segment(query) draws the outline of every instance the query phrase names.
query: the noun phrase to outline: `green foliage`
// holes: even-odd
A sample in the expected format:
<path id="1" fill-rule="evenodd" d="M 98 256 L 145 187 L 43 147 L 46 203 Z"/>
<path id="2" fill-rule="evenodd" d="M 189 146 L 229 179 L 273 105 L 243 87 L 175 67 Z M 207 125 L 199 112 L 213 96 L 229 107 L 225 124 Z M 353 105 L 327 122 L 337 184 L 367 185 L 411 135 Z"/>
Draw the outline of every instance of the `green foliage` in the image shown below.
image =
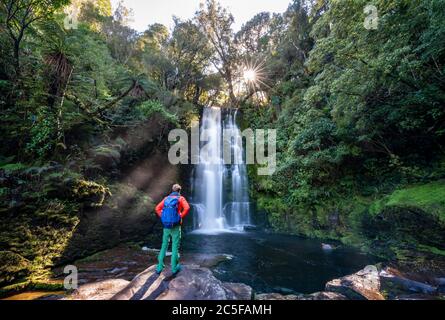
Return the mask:
<path id="1" fill-rule="evenodd" d="M 141 115 L 139 116 L 141 120 L 145 120 L 149 119 L 153 116 L 156 115 L 160 115 L 163 119 L 169 123 L 174 124 L 178 124 L 178 119 L 176 115 L 169 113 L 161 103 L 157 101 L 149 100 L 150 101 L 146 101 L 141 104 L 137 106 L 137 112 Z"/>
<path id="2" fill-rule="evenodd" d="M 26 151 L 30 156 L 34 156 L 39 158 L 43 158 L 48 155 L 50 151 L 54 149 L 56 142 L 55 136 L 56 132 L 56 120 L 53 114 L 47 108 L 43 107 L 38 110 L 38 114 L 36 118 L 35 122 L 30 131 L 30 142 L 26 146 Z"/>
<path id="3" fill-rule="evenodd" d="M 2 112 L 0 133 L 6 142 L 0 148 L 0 153 L 5 156 L 17 156 L 20 162 L 26 159 L 61 160 L 79 156 L 79 146 L 86 153 L 90 142 L 97 136 L 105 133 L 113 126 L 131 126 L 158 113 L 167 123 L 178 124 L 182 114 L 190 111 L 188 106 L 182 110 L 181 106 L 193 102 L 193 109 L 210 88 L 203 89 L 205 77 L 204 71 L 209 64 L 211 52 L 208 42 L 194 22 L 175 20 L 175 27 L 171 35 L 163 25 L 153 25 L 142 35 L 127 26 L 129 11 L 121 3 L 111 16 L 109 0 L 97 2 L 76 1 L 82 6 L 78 28 L 68 30 L 64 28 L 65 15 L 62 11 L 69 1 L 33 1 L 32 13 L 37 19 L 25 27 L 25 33 L 16 52 L 7 29 L 3 29 L 0 33 L 2 52 L 0 63 L 0 84 Z M 13 35 L 20 26 L 23 0 L 6 1 L 17 7 L 18 11 L 7 12 L 8 6 L 1 6 L 2 13 L 14 15 L 8 28 L 13 28 Z M 15 66 L 14 60 L 20 61 L 20 65 Z M 21 52 L 26 46 L 27 54 Z"/>
<path id="4" fill-rule="evenodd" d="M 29 271 L 29 261 L 17 254 L 9 251 L 0 251 L 0 285 L 10 282 L 24 276 L 28 275 Z"/>
<path id="5" fill-rule="evenodd" d="M 22 170 L 28 167 L 27 166 L 27 165 L 20 163 L 7 163 L 9 164 L 5 164 L 1 166 L 0 165 L 0 170 L 4 170 L 6 172 L 12 172 Z"/>
<path id="6" fill-rule="evenodd" d="M 269 220 L 276 230 L 326 238 L 340 239 L 349 244 L 389 248 L 400 257 L 409 244 L 422 245 L 439 249 L 437 240 L 433 246 L 422 237 L 414 238 L 402 229 L 410 230 L 410 222 L 400 221 L 402 215 L 419 215 L 418 223 L 432 226 L 428 236 L 436 239 L 443 230 L 435 217 L 443 217 L 444 207 L 443 181 L 444 175 L 443 156 L 445 115 L 444 110 L 444 74 L 445 56 L 443 48 L 444 26 L 444 1 L 373 1 L 379 13 L 378 30 L 367 30 L 363 23 L 366 16 L 362 10 L 370 1 L 319 1 L 320 6 L 310 6 L 308 1 L 294 1 L 281 21 L 282 32 L 275 47 L 266 56 L 275 85 L 267 90 L 272 101 L 264 108 L 249 104 L 243 105 L 246 127 L 262 128 L 278 128 L 277 155 L 278 170 L 273 177 L 257 177 L 254 170 L 249 170 L 252 186 L 252 195 L 256 197 L 260 208 L 269 212 Z M 257 30 L 271 22 L 258 16 L 246 25 L 244 37 L 252 49 L 256 43 L 249 29 Z M 369 241 L 368 237 L 379 237 L 379 226 L 384 245 Z M 378 216 L 397 225 L 393 230 L 386 224 L 379 224 Z M 373 229 L 373 233 L 363 234 L 363 228 Z M 391 230 L 397 234 L 391 243 Z M 281 207 L 280 200 L 288 205 Z"/>
<path id="7" fill-rule="evenodd" d="M 435 215 L 445 223 L 445 182 L 443 181 L 438 181 L 427 184 L 413 186 L 409 186 L 399 190 L 394 191 L 392 194 L 373 204 L 370 208 L 370 212 L 374 214 L 380 213 L 384 208 L 391 207 L 403 207 L 407 208 L 414 207 L 419 208 L 428 213 Z"/>

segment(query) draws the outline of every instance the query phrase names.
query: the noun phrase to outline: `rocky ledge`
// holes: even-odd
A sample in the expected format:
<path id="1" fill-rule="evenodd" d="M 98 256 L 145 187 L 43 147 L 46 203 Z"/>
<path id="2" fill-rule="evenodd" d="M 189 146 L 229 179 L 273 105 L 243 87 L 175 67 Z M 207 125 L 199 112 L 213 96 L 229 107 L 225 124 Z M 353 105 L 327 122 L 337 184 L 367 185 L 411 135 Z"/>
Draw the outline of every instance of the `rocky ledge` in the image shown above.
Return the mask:
<path id="1" fill-rule="evenodd" d="M 370 266 L 354 274 L 330 281 L 326 284 L 325 291 L 309 294 L 282 295 L 277 293 L 261 294 L 255 295 L 251 287 L 244 284 L 223 282 L 215 278 L 211 270 L 201 266 L 189 264 L 176 277 L 167 271 L 158 276 L 155 271 L 155 265 L 137 275 L 131 282 L 123 280 L 106 280 L 81 286 L 73 295 L 65 299 L 82 300 L 253 300 L 381 300 L 392 299 L 399 300 L 444 299 L 443 290 L 444 278 L 436 279 L 434 285 L 408 279 L 391 268 L 379 269 L 374 266 Z"/>
<path id="2" fill-rule="evenodd" d="M 432 283 L 426 283 L 408 279 L 405 275 L 394 269 L 390 268 L 384 268 L 379 270 L 376 266 L 369 266 L 364 269 L 354 274 L 329 281 L 325 287 L 325 291 L 307 295 L 282 295 L 277 293 L 256 295 L 256 300 L 432 300 L 445 298 L 444 292 L 445 282 L 445 278 L 437 278 L 429 281 Z"/>
<path id="3" fill-rule="evenodd" d="M 253 296 L 253 292 L 252 288 L 244 284 L 222 282 L 214 277 L 211 270 L 197 265 L 186 265 L 183 269 L 177 276 L 173 276 L 170 272 L 165 272 L 159 275 L 156 272 L 156 268 L 154 265 L 138 275 L 130 282 L 122 280 L 108 280 L 96 283 L 89 284 L 82 286 L 77 290 L 67 299 L 74 300 L 252 300 Z"/>

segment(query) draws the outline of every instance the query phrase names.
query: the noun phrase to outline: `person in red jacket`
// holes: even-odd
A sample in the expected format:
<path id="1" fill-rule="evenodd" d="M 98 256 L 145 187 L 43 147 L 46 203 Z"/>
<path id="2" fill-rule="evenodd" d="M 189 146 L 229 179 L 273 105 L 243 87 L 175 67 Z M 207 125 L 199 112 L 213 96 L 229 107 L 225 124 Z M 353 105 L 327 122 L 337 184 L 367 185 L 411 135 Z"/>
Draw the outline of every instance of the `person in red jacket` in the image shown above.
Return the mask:
<path id="1" fill-rule="evenodd" d="M 165 257 L 169 244 L 171 237 L 172 241 L 172 256 L 171 261 L 172 273 L 175 274 L 179 273 L 181 270 L 181 266 L 179 263 L 179 249 L 181 237 L 181 228 L 183 220 L 188 214 L 190 210 L 190 206 L 187 201 L 180 193 L 182 189 L 181 185 L 175 184 L 172 189 L 173 193 L 171 194 L 156 206 L 156 213 L 158 217 L 162 219 L 162 214 L 164 210 L 164 207 L 166 200 L 177 199 L 179 201 L 175 201 L 177 208 L 177 212 L 179 216 L 180 220 L 177 225 L 173 225 L 168 227 L 164 226 L 163 234 L 162 247 L 158 257 L 158 264 L 156 272 L 159 274 L 163 271 L 165 267 L 164 262 Z"/>

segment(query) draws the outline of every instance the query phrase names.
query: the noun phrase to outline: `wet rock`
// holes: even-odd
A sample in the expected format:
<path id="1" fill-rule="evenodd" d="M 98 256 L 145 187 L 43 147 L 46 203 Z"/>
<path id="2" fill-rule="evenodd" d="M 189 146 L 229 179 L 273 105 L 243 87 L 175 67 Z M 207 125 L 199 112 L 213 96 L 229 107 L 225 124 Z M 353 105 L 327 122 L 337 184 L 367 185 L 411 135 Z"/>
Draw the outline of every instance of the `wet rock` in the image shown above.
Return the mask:
<path id="1" fill-rule="evenodd" d="M 336 227 L 340 225 L 340 214 L 338 210 L 337 210 L 330 213 L 329 212 L 328 219 L 331 226 Z"/>
<path id="2" fill-rule="evenodd" d="M 160 250 L 159 249 L 155 249 L 146 247 L 143 247 L 142 250 L 143 251 L 153 256 L 157 256 L 160 252 Z"/>
<path id="3" fill-rule="evenodd" d="M 66 296 L 61 294 L 48 294 L 50 295 L 45 295 L 39 298 L 38 298 L 34 300 L 45 301 L 49 301 L 62 300 L 66 298 Z"/>
<path id="4" fill-rule="evenodd" d="M 422 294 L 403 294 L 394 298 L 393 300 L 406 300 L 410 301 L 417 300 L 424 300 L 428 301 L 433 300 L 443 300 L 438 296 L 434 296 Z"/>
<path id="5" fill-rule="evenodd" d="M 121 273 L 127 271 L 128 269 L 128 267 L 124 267 L 120 268 L 114 268 L 113 270 L 109 271 L 110 273 L 115 274 Z"/>
<path id="6" fill-rule="evenodd" d="M 204 268 L 213 268 L 226 261 L 232 260 L 233 256 L 225 254 L 186 254 L 182 257 L 183 261 L 187 264 L 192 264 L 197 265 Z"/>
<path id="7" fill-rule="evenodd" d="M 342 278 L 329 281 L 326 285 L 326 291 L 339 293 L 353 300 L 384 300 L 383 296 L 380 292 L 380 285 L 381 287 L 379 273 L 376 267 L 370 266 L 354 274 Z"/>
<path id="8" fill-rule="evenodd" d="M 400 275 L 394 274 L 388 269 L 380 271 L 380 277 L 382 288 L 388 291 L 398 290 L 410 292 L 414 293 L 418 293 L 432 295 L 437 292 L 437 288 L 427 284 L 420 282 L 408 279 Z"/>
<path id="9" fill-rule="evenodd" d="M 111 280 L 107 280 L 88 284 L 80 286 L 71 296 L 64 299 L 69 300 L 108 300 L 110 299 L 119 292 L 123 290 L 129 283 L 128 281 L 120 279 L 115 279 Z"/>
<path id="10" fill-rule="evenodd" d="M 284 295 L 277 293 L 269 293 L 267 294 L 261 294 L 255 295 L 255 300 L 273 301 L 276 300 L 300 300 L 302 296 L 303 295 Z"/>
<path id="11" fill-rule="evenodd" d="M 439 287 L 437 289 L 437 293 L 441 295 L 445 295 L 445 284 L 441 284 L 443 285 L 439 285 Z"/>
<path id="12" fill-rule="evenodd" d="M 348 300 L 348 298 L 340 293 L 330 292 L 319 292 L 307 295 L 300 294 L 286 295 L 282 295 L 277 293 L 265 294 L 256 295 L 254 300 L 312 300 Z"/>
<path id="13" fill-rule="evenodd" d="M 235 299 L 240 300 L 245 300 L 243 301 L 249 300 L 253 300 L 253 291 L 251 287 L 241 283 L 224 283 L 224 286 L 234 292 L 237 298 Z"/>
<path id="14" fill-rule="evenodd" d="M 258 227 L 256 226 L 251 225 L 247 225 L 243 227 L 244 231 L 248 232 L 251 231 L 257 231 L 258 229 Z"/>
<path id="15" fill-rule="evenodd" d="M 324 244 L 323 242 L 322 247 L 322 249 L 326 251 L 330 251 L 334 250 L 334 247 L 333 246 L 329 244 Z"/>
<path id="16" fill-rule="evenodd" d="M 152 266 L 138 275 L 124 288 L 113 296 L 110 300 L 155 300 L 154 298 L 158 296 L 166 289 L 166 285 L 164 282 L 165 278 L 165 274 L 157 275 L 156 272 L 156 266 Z"/>
<path id="17" fill-rule="evenodd" d="M 317 292 L 319 293 L 315 293 L 308 296 L 306 296 L 310 298 L 306 300 L 347 300 L 349 299 L 345 296 L 339 293 L 333 292 Z"/>
<path id="18" fill-rule="evenodd" d="M 280 294 L 287 295 L 293 295 L 297 293 L 293 290 L 288 288 L 280 287 L 276 287 L 272 289 L 274 290 L 273 291 Z"/>
<path id="19" fill-rule="evenodd" d="M 441 295 L 445 295 L 445 278 L 437 278 L 435 279 L 438 286 L 437 289 L 437 293 Z"/>

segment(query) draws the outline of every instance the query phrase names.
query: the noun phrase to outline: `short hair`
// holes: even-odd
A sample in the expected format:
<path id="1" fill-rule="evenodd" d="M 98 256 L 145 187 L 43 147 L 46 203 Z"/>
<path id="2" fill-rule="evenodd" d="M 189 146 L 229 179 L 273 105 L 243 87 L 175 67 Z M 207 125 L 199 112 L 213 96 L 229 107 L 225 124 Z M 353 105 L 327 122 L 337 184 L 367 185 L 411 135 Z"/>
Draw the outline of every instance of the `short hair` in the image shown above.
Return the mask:
<path id="1" fill-rule="evenodd" d="M 178 184 L 174 184 L 172 188 L 173 192 L 180 192 L 182 189 L 182 187 Z"/>

